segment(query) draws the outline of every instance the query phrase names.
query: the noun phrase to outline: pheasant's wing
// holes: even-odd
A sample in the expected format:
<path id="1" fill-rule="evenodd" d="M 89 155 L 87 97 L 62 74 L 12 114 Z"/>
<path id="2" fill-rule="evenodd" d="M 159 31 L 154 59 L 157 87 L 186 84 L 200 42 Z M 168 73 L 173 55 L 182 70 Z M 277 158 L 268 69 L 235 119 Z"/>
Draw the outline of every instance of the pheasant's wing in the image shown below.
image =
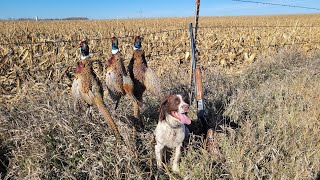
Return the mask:
<path id="1" fill-rule="evenodd" d="M 113 101 L 117 101 L 123 94 L 124 96 L 123 83 L 123 77 L 117 73 L 113 70 L 111 70 L 106 73 L 106 84 L 108 92 L 108 93 L 110 97 Z"/>
<path id="2" fill-rule="evenodd" d="M 81 82 L 79 78 L 75 78 L 73 81 L 71 90 L 72 90 L 71 92 L 74 99 L 79 99 L 80 97 L 80 84 Z"/>
<path id="3" fill-rule="evenodd" d="M 77 107 L 78 103 L 81 99 L 81 92 L 80 90 L 81 82 L 80 78 L 76 77 L 73 81 L 71 91 L 73 99 L 74 112 L 75 111 L 77 111 Z"/>
<path id="4" fill-rule="evenodd" d="M 123 76 L 127 76 L 128 72 L 127 74 L 127 69 L 125 67 L 123 58 L 120 58 L 119 62 L 118 60 L 119 64 L 118 62 L 118 67 L 120 67 L 122 77 Z"/>
<path id="5" fill-rule="evenodd" d="M 134 51 L 132 58 L 130 61 L 128 68 L 128 70 L 132 79 L 135 81 L 138 81 L 143 84 L 144 79 L 144 75 L 147 68 L 147 65 L 144 54 L 142 50 L 138 50 Z"/>
<path id="6" fill-rule="evenodd" d="M 92 83 L 90 83 L 91 87 L 91 91 L 92 91 L 94 96 L 101 96 L 102 100 L 103 98 L 103 90 L 101 82 L 98 78 L 96 74 L 95 74 L 92 69 L 92 77 L 90 82 Z"/>
<path id="7" fill-rule="evenodd" d="M 156 95 L 161 96 L 162 91 L 161 90 L 161 85 L 160 80 L 154 71 L 149 67 L 148 67 L 145 73 L 144 84 L 147 90 L 153 94 Z"/>

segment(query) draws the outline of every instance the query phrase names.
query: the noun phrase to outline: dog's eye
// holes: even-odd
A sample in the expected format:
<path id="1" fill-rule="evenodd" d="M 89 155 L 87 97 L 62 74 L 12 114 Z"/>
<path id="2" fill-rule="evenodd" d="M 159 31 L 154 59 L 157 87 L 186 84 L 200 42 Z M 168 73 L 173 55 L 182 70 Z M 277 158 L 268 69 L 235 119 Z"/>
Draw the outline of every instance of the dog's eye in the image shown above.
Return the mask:
<path id="1" fill-rule="evenodd" d="M 175 98 L 174 100 L 175 104 L 179 104 L 180 102 L 179 98 Z"/>

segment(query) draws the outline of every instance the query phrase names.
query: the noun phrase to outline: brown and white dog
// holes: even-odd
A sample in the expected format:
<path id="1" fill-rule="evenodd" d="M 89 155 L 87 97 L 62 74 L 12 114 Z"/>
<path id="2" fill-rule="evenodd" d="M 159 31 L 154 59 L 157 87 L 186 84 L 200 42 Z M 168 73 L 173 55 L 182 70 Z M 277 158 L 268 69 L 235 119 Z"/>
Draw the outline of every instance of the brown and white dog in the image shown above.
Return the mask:
<path id="1" fill-rule="evenodd" d="M 157 167 L 160 169 L 162 168 L 162 164 L 163 150 L 165 146 L 172 149 L 175 148 L 175 152 L 172 169 L 175 172 L 179 172 L 179 160 L 181 152 L 181 149 L 183 142 L 188 135 L 189 131 L 185 124 L 191 124 L 191 121 L 186 115 L 189 109 L 189 105 L 184 101 L 181 95 L 178 94 L 174 95 L 170 95 L 161 103 L 160 108 L 159 122 L 155 130 L 155 138 L 157 143 L 155 146 L 155 150 L 157 163 Z"/>

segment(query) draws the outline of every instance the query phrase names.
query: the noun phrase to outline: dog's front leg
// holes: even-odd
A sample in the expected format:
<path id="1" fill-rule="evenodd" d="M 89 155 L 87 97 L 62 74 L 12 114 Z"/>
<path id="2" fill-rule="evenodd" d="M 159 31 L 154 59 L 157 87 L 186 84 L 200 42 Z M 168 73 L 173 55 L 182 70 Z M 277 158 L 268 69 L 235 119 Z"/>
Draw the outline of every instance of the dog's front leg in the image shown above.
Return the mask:
<path id="1" fill-rule="evenodd" d="M 173 164 L 172 168 L 173 172 L 179 172 L 179 162 L 181 151 L 182 144 L 180 144 L 180 145 L 176 147 L 175 152 L 175 156 L 173 162 Z"/>
<path id="2" fill-rule="evenodd" d="M 156 157 L 157 165 L 158 169 L 161 169 L 162 167 L 162 162 L 163 152 L 164 146 L 162 144 L 158 143 L 155 145 L 155 149 Z"/>

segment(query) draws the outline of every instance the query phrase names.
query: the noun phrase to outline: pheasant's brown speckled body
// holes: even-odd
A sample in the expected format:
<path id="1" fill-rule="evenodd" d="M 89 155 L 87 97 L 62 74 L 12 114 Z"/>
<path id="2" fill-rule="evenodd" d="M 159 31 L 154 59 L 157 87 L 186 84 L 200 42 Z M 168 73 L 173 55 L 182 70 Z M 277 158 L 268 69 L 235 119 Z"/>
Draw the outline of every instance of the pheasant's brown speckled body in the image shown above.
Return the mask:
<path id="1" fill-rule="evenodd" d="M 75 100 L 74 108 L 75 107 L 76 109 L 76 105 L 79 100 L 84 100 L 87 104 L 92 105 L 96 105 L 106 121 L 107 121 L 108 125 L 113 131 L 117 139 L 120 141 L 121 137 L 116 124 L 114 122 L 103 100 L 103 90 L 100 82 L 93 70 L 91 65 L 88 60 L 83 60 L 77 63 L 79 64 L 77 65 L 75 78 L 72 85 L 72 94 Z"/>
<path id="2" fill-rule="evenodd" d="M 143 93 L 147 90 L 148 90 L 153 94 L 157 96 L 161 95 L 161 92 L 160 81 L 152 69 L 147 66 L 147 62 L 145 58 L 145 54 L 143 50 L 139 49 L 135 50 L 128 66 L 128 69 L 131 80 L 132 78 L 134 90 L 133 91 L 134 95 L 139 102 L 139 103 L 143 103 Z M 134 113 L 135 115 L 139 114 L 139 106 L 136 104 L 134 104 Z"/>
<path id="3" fill-rule="evenodd" d="M 139 101 L 142 102 L 142 96 L 144 92 L 146 89 L 146 87 L 144 83 L 145 77 L 145 73 L 148 67 L 147 68 L 147 63 L 145 58 L 144 51 L 142 50 L 135 50 L 129 64 L 128 69 L 129 73 L 134 85 L 134 94 Z"/>
<path id="4" fill-rule="evenodd" d="M 146 89 L 150 91 L 157 96 L 161 94 L 160 82 L 156 75 L 152 70 L 153 69 L 148 68 L 147 63 L 144 52 L 141 48 L 141 41 L 140 37 L 135 37 L 134 46 L 134 52 L 126 71 L 124 63 L 118 48 L 118 42 L 117 38 L 113 37 L 112 40 L 112 45 L 113 53 L 111 57 L 107 62 L 106 75 L 106 82 L 108 91 L 110 96 L 116 103 L 116 108 L 121 96 L 128 94 L 132 100 L 134 107 L 134 117 L 138 119 L 139 113 L 139 107 L 143 102 L 143 94 Z"/>
<path id="5" fill-rule="evenodd" d="M 118 54 L 113 54 L 109 60 L 107 61 L 106 68 L 106 83 L 108 92 L 112 100 L 116 102 L 116 109 L 121 97 L 127 94 L 133 102 L 134 103 L 138 103 L 136 98 L 133 94 L 133 83 L 131 79 L 128 75 L 124 65 L 123 59 L 120 53 L 116 53 Z"/>
<path id="6" fill-rule="evenodd" d="M 123 88 L 123 76 L 127 75 L 126 74 L 126 71 L 125 71 L 122 59 L 120 59 L 119 55 L 112 55 L 110 59 L 107 61 L 106 74 L 106 83 L 108 92 L 113 101 L 119 101 L 120 97 L 126 94 Z"/>

